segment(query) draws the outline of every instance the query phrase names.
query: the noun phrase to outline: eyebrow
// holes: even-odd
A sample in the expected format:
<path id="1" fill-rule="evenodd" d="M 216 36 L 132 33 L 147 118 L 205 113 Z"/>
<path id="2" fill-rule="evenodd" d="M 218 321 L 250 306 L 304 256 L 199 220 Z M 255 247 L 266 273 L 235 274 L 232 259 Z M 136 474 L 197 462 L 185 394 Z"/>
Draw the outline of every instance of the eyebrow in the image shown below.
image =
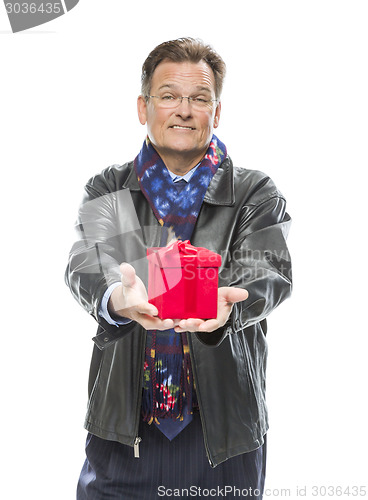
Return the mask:
<path id="1" fill-rule="evenodd" d="M 177 85 L 168 83 L 169 84 L 164 84 L 159 87 L 158 90 L 162 90 L 166 88 L 170 89 L 174 89 L 177 88 Z M 197 86 L 195 90 L 198 91 L 203 91 L 211 93 L 211 89 L 209 87 L 203 86 Z"/>

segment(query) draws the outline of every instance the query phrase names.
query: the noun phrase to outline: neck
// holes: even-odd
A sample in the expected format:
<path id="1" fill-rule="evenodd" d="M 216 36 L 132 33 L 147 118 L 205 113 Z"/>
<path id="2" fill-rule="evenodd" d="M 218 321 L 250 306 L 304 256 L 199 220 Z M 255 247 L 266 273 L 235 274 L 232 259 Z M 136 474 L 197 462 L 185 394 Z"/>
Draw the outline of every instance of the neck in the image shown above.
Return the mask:
<path id="1" fill-rule="evenodd" d="M 203 158 L 207 150 L 196 155 L 186 155 L 182 153 L 168 153 L 164 151 L 159 150 L 155 148 L 158 153 L 163 161 L 165 165 L 170 171 L 176 175 L 184 176 L 184 175 L 198 164 Z"/>

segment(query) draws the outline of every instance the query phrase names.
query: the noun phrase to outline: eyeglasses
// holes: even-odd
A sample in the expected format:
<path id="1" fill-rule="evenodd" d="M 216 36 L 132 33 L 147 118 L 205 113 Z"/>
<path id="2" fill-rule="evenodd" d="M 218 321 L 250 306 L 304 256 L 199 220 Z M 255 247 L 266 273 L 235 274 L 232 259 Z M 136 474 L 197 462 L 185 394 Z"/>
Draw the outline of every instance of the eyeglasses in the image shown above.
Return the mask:
<path id="1" fill-rule="evenodd" d="M 189 104 L 191 104 L 192 108 L 197 110 L 202 111 L 206 109 L 212 108 L 213 102 L 217 102 L 218 99 L 206 99 L 194 97 L 189 97 L 183 96 L 177 97 L 170 95 L 162 96 L 155 96 L 151 95 L 146 97 L 147 99 L 152 98 L 157 99 L 157 106 L 168 109 L 173 109 L 177 107 L 182 103 L 183 99 L 187 99 Z"/>

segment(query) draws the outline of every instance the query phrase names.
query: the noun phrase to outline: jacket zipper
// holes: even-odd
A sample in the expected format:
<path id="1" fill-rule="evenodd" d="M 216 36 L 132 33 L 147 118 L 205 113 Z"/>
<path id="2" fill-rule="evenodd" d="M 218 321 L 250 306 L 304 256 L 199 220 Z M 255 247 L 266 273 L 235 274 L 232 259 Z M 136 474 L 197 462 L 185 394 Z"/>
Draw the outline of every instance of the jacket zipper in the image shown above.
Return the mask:
<path id="1" fill-rule="evenodd" d="M 211 458 L 210 457 L 209 446 L 208 448 L 207 432 L 206 427 L 204 421 L 204 417 L 203 419 L 202 414 L 200 411 L 200 417 L 202 425 L 203 431 L 204 441 L 207 458 L 211 467 L 212 468 L 216 467 L 215 466 Z M 198 402 L 199 406 L 200 407 L 198 395 L 197 393 Z"/>
<path id="2" fill-rule="evenodd" d="M 139 453 L 139 444 L 142 440 L 138 435 L 135 439 L 134 444 L 134 458 L 140 458 Z"/>
<path id="3" fill-rule="evenodd" d="M 140 458 L 139 449 L 139 444 L 142 440 L 142 438 L 138 436 L 139 422 L 140 415 L 142 402 L 142 390 L 143 384 L 144 372 L 143 368 L 144 364 L 145 346 L 146 342 L 146 333 L 143 336 L 143 353 L 141 362 L 140 381 L 140 386 L 139 384 L 140 391 L 140 395 L 138 399 L 138 403 L 135 418 L 136 416 L 136 435 L 133 446 L 134 452 L 134 458 Z"/>
<path id="4" fill-rule="evenodd" d="M 204 418 L 201 411 L 201 398 L 197 381 L 196 371 L 193 354 L 192 339 L 187 333 L 188 339 L 189 349 L 192 367 L 194 382 L 195 382 L 197 399 L 198 403 L 200 416 L 202 427 L 203 432 L 204 442 L 207 458 L 211 467 L 214 468 L 215 466 L 211 458 L 208 443 L 207 435 L 207 431 Z"/>

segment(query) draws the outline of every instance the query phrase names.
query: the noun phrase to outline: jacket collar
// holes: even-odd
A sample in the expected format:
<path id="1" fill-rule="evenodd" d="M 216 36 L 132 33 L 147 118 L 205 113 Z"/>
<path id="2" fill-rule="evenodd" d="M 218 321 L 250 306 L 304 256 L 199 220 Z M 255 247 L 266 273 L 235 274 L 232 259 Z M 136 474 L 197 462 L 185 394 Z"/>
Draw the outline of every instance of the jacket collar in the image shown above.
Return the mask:
<path id="1" fill-rule="evenodd" d="M 233 166 L 232 161 L 228 155 L 218 169 L 211 181 L 204 198 L 204 202 L 214 205 L 232 206 L 235 202 L 234 189 L 234 183 Z"/>
<path id="2" fill-rule="evenodd" d="M 232 206 L 235 202 L 234 189 L 233 163 L 228 155 L 220 166 L 212 179 L 204 198 L 204 202 L 213 205 L 217 205 Z M 127 188 L 133 191 L 140 191 L 138 181 L 133 162 L 131 164 L 130 173 L 123 185 L 122 188 Z"/>

